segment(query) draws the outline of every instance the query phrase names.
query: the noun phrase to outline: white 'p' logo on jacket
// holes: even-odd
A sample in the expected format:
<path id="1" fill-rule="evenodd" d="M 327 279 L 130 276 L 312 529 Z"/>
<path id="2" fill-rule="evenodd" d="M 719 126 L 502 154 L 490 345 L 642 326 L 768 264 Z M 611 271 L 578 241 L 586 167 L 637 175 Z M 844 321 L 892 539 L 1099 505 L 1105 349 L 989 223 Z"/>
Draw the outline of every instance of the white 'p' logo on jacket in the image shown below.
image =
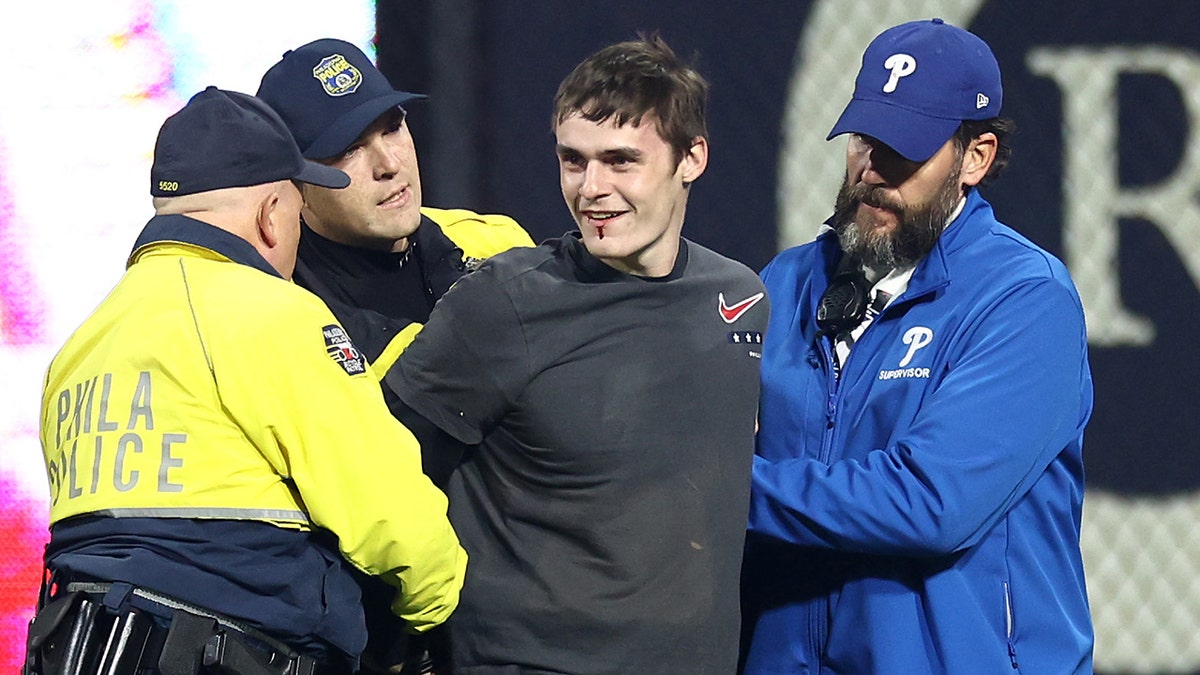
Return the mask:
<path id="1" fill-rule="evenodd" d="M 917 351 L 931 343 L 933 336 L 933 331 L 929 328 L 922 326 L 916 326 L 906 331 L 902 338 L 903 343 L 909 345 L 908 351 L 898 365 L 902 368 L 908 365 Z"/>

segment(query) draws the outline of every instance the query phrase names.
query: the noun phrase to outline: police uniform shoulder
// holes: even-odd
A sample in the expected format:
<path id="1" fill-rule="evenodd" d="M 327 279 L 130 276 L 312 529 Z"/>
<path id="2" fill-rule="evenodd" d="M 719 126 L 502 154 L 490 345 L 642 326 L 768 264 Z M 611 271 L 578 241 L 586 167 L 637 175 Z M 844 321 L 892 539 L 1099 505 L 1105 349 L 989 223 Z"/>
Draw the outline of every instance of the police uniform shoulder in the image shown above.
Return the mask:
<path id="1" fill-rule="evenodd" d="M 292 296 L 294 295 L 293 306 L 288 310 L 299 315 L 308 315 L 321 319 L 333 317 L 333 312 L 320 297 L 307 289 L 294 283 L 290 283 Z"/>
<path id="2" fill-rule="evenodd" d="M 461 248 L 466 256 L 476 258 L 485 258 L 501 251 L 516 247 L 533 246 L 532 239 L 516 220 L 509 216 L 501 214 L 480 214 L 464 209 L 442 209 L 423 206 L 421 213 L 439 226 L 445 235 Z"/>
<path id="3" fill-rule="evenodd" d="M 291 281 L 269 276 L 247 268 L 248 273 L 242 281 L 241 287 L 250 292 L 226 294 L 222 303 L 226 310 L 261 319 L 268 325 L 281 322 L 291 325 L 295 322 L 333 320 L 332 312 L 318 296 Z"/>

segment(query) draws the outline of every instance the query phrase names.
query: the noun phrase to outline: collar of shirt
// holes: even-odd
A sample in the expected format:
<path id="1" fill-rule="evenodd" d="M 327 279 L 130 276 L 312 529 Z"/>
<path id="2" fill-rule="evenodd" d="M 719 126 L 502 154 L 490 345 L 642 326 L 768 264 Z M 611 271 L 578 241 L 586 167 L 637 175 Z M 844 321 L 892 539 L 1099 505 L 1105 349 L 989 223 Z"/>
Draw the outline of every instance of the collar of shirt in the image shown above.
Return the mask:
<path id="1" fill-rule="evenodd" d="M 562 241 L 567 248 L 568 253 L 576 262 L 581 271 L 594 281 L 604 281 L 622 278 L 635 279 L 652 283 L 665 282 L 681 278 L 687 266 L 688 256 L 687 240 L 681 237 L 679 241 L 679 250 L 673 267 L 670 273 L 662 277 L 642 277 L 626 273 L 612 267 L 593 255 L 588 250 L 582 240 L 582 234 L 578 231 L 572 231 L 562 237 Z"/>
<path id="2" fill-rule="evenodd" d="M 370 249 L 346 245 L 329 239 L 317 233 L 302 221 L 300 242 L 301 256 L 310 261 L 319 260 L 322 266 L 334 270 L 340 274 L 351 276 L 366 276 L 395 270 L 402 267 L 409 261 L 416 246 L 415 233 L 407 239 L 409 244 L 403 252 L 395 252 Z"/>
<path id="3" fill-rule="evenodd" d="M 137 238 L 127 262 L 127 267 L 135 263 L 142 253 L 158 244 L 173 243 L 197 246 L 214 252 L 236 263 L 246 265 L 277 277 L 283 278 L 251 244 L 240 237 L 214 226 L 184 215 L 174 214 L 170 215 L 157 215 L 148 222 Z"/>

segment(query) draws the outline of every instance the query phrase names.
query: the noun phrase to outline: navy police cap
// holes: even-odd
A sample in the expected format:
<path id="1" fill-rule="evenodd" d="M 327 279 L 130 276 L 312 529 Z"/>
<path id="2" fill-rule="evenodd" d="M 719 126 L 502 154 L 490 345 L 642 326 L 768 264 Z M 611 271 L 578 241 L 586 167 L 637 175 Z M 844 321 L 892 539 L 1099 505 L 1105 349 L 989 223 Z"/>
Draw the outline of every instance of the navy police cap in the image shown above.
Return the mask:
<path id="1" fill-rule="evenodd" d="M 314 41 L 284 53 L 281 60 L 269 69 L 262 78 L 257 94 L 277 111 L 293 133 L 305 157 L 312 159 L 325 159 L 343 153 L 375 119 L 389 109 L 425 96 L 395 89 L 362 51 L 352 44 L 342 40 L 326 38 Z"/>
<path id="2" fill-rule="evenodd" d="M 166 120 L 158 132 L 151 172 L 151 194 L 156 197 L 173 197 L 220 189 L 266 184 L 289 179 L 329 188 L 345 188 L 350 178 L 342 171 L 305 160 L 285 124 L 273 110 L 259 99 L 239 92 L 222 90 L 211 86 L 192 97 L 184 107 Z"/>

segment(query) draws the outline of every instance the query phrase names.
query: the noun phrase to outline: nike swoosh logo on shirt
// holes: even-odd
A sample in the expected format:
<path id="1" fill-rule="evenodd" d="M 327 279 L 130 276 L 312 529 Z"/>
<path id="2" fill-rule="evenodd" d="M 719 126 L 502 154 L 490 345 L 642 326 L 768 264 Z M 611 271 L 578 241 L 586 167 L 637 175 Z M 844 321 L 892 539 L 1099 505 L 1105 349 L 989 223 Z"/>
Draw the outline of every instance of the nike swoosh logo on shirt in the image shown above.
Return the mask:
<path id="1" fill-rule="evenodd" d="M 732 305 L 727 305 L 722 293 L 718 294 L 719 304 L 719 311 L 722 318 L 727 324 L 731 324 L 736 321 L 764 297 L 764 293 L 760 292 Z"/>

